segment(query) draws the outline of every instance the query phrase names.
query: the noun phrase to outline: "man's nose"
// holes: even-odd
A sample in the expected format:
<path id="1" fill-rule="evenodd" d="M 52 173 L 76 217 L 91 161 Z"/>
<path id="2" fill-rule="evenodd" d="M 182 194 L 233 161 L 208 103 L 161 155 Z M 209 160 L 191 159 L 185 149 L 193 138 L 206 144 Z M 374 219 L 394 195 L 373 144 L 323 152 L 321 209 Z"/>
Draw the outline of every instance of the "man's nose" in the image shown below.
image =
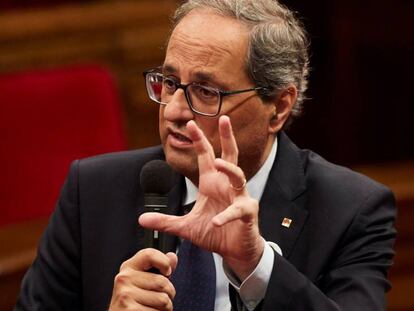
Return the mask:
<path id="1" fill-rule="evenodd" d="M 171 121 L 181 121 L 183 120 L 188 121 L 194 118 L 194 115 L 189 106 L 184 92 L 182 89 L 178 89 L 173 95 L 168 103 L 164 109 L 164 119 Z"/>

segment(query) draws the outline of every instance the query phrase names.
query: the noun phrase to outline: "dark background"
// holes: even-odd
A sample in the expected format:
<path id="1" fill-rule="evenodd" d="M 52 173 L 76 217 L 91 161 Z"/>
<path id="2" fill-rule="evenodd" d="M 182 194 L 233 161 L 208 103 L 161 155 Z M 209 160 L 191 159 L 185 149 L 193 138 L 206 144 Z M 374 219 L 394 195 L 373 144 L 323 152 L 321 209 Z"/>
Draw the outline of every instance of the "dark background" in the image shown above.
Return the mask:
<path id="1" fill-rule="evenodd" d="M 312 69 L 308 94 L 311 99 L 306 103 L 305 114 L 292 128 L 291 135 L 299 145 L 314 149 L 330 160 L 348 165 L 414 159 L 413 121 L 414 105 L 413 89 L 414 55 L 414 1 L 407 0 L 351 1 L 338 0 L 334 1 L 325 0 L 309 1 L 287 0 L 288 6 L 299 12 L 312 40 L 311 46 L 312 54 L 311 63 Z"/>

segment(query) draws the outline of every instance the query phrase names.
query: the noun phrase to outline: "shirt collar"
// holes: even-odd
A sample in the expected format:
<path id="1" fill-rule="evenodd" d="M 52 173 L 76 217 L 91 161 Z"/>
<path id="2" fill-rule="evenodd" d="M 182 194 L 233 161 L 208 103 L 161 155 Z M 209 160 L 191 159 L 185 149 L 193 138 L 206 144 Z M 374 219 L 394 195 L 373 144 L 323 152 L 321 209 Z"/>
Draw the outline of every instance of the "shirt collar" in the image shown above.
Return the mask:
<path id="1" fill-rule="evenodd" d="M 248 181 L 246 186 L 249 194 L 251 197 L 259 201 L 264 191 L 265 186 L 272 167 L 276 157 L 278 142 L 276 137 L 274 142 L 270 153 L 265 162 L 256 174 Z M 190 203 L 195 201 L 198 193 L 198 189 L 186 176 L 185 180 L 186 188 L 183 205 L 186 205 Z"/>

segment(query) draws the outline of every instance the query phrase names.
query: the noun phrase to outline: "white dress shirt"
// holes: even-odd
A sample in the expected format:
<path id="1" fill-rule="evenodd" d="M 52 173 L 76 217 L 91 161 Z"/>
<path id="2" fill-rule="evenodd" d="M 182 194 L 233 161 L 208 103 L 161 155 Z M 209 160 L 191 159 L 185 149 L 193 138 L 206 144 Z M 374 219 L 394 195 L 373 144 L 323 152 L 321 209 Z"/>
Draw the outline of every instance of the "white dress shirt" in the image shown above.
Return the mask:
<path id="1" fill-rule="evenodd" d="M 272 249 L 282 255 L 281 249 L 274 242 L 266 242 L 263 255 L 257 267 L 241 284 L 224 263 L 220 255 L 213 253 L 216 270 L 216 288 L 215 311 L 230 311 L 231 307 L 228 289 L 229 283 L 238 291 L 246 309 L 252 311 L 260 302 L 264 298 L 274 262 L 274 253 Z M 271 169 L 276 158 L 277 146 L 277 140 L 276 138 L 269 155 L 265 162 L 258 172 L 248 181 L 246 186 L 250 196 L 259 201 L 262 196 Z M 185 178 L 186 188 L 186 193 L 184 197 L 184 205 L 188 204 L 195 201 L 197 196 L 198 190 L 196 186 L 187 178 Z"/>

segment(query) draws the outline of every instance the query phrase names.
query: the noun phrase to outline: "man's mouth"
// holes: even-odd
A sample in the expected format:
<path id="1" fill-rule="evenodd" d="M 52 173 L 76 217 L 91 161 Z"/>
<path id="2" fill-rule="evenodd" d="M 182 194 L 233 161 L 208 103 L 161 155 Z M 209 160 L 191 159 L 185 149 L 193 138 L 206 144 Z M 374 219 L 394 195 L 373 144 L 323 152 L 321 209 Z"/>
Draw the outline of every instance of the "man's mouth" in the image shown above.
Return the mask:
<path id="1" fill-rule="evenodd" d="M 187 137 L 186 136 L 176 132 L 170 131 L 170 135 L 171 135 L 176 139 L 181 142 L 187 143 L 191 144 L 192 142 L 192 140 L 191 140 Z"/>

